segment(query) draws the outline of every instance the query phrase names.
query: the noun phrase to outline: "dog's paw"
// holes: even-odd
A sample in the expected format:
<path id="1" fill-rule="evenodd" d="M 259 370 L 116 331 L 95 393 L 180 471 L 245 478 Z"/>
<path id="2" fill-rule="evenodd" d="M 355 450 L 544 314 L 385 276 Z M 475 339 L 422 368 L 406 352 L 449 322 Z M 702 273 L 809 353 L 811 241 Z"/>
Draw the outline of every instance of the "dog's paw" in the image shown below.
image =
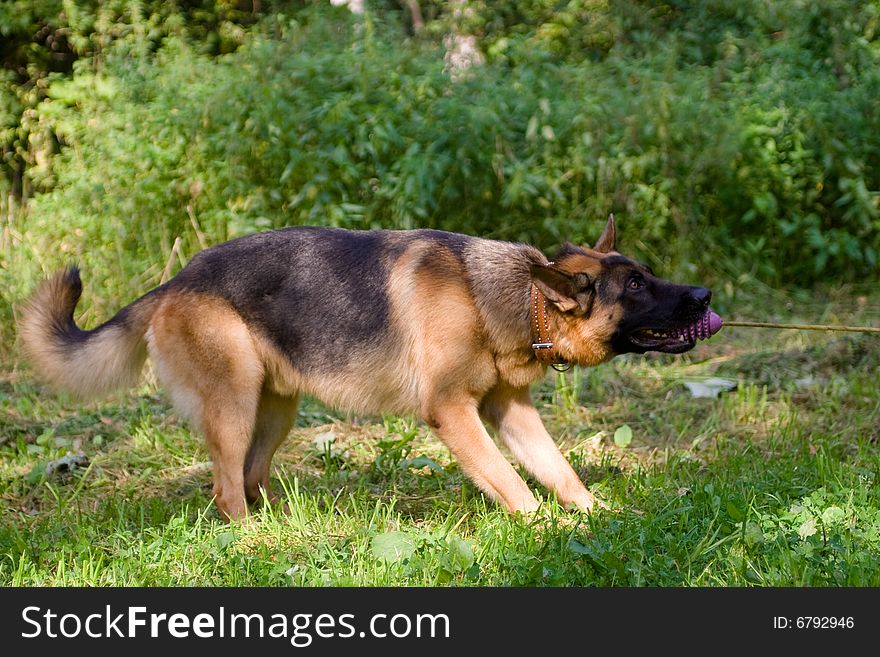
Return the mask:
<path id="1" fill-rule="evenodd" d="M 551 506 L 543 503 L 537 510 L 524 514 L 517 514 L 517 517 L 530 527 L 543 531 L 556 530 L 574 529 L 586 526 L 589 513 L 580 509 L 575 509 L 574 511 L 562 509 L 558 506 Z"/>
<path id="2" fill-rule="evenodd" d="M 571 510 L 589 514 L 601 510 L 610 510 L 610 506 L 603 500 L 597 497 L 584 488 L 580 495 L 570 501 L 565 507 Z"/>

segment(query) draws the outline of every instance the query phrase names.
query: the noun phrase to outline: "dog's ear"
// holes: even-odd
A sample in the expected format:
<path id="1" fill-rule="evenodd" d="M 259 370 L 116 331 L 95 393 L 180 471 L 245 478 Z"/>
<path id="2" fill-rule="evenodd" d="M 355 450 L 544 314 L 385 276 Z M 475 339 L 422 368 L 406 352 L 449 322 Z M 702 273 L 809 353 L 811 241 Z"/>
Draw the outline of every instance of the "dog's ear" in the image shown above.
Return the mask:
<path id="1" fill-rule="evenodd" d="M 616 250 L 616 228 L 614 215 L 610 214 L 603 232 L 593 248 L 600 253 L 608 253 Z"/>
<path id="2" fill-rule="evenodd" d="M 578 314 L 588 314 L 591 308 L 593 295 L 593 282 L 588 275 L 582 272 L 571 274 L 549 265 L 533 264 L 530 269 L 532 281 L 548 300 L 563 312 L 574 312 Z"/>

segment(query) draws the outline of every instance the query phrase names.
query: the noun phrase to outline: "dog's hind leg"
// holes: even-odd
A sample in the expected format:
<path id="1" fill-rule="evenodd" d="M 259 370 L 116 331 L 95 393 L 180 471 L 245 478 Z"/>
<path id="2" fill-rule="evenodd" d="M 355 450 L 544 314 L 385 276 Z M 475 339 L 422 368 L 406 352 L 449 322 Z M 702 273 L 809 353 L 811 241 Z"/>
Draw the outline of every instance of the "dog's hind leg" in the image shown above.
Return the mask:
<path id="1" fill-rule="evenodd" d="M 246 325 L 239 315 L 221 301 L 194 294 L 168 294 L 154 315 L 147 336 L 149 352 L 155 363 L 160 380 L 170 393 L 176 408 L 196 425 L 205 435 L 213 463 L 213 492 L 216 505 L 223 516 L 229 519 L 243 518 L 247 514 L 244 480 L 245 463 L 254 429 L 263 377 L 263 368 Z"/>
<path id="2" fill-rule="evenodd" d="M 516 460 L 549 489 L 555 491 L 560 502 L 566 505 L 575 505 L 585 511 L 591 511 L 596 503 L 595 497 L 589 492 L 546 430 L 540 417 L 531 400 L 528 388 L 513 388 L 500 383 L 482 400 L 481 413 L 497 429 L 501 439 L 510 450 Z"/>
<path id="3" fill-rule="evenodd" d="M 246 399 L 243 403 L 230 403 L 230 399 L 223 394 L 206 401 L 205 410 L 201 424 L 212 456 L 214 481 L 213 492 L 215 503 L 223 516 L 230 520 L 244 518 L 247 514 L 243 473 L 256 406 Z"/>
<path id="4" fill-rule="evenodd" d="M 274 453 L 287 436 L 295 420 L 299 399 L 298 395 L 292 396 L 283 396 L 269 390 L 264 386 L 259 402 L 252 440 L 247 455 L 244 468 L 244 480 L 246 499 L 252 503 L 260 499 L 262 489 L 270 500 L 275 501 L 269 486 L 270 466 Z"/>

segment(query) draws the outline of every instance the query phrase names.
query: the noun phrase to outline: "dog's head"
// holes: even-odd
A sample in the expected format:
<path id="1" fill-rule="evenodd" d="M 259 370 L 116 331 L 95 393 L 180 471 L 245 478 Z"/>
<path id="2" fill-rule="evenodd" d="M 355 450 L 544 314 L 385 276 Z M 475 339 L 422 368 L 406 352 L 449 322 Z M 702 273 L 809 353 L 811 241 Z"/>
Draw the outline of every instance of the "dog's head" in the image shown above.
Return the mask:
<path id="1" fill-rule="evenodd" d="M 557 350 L 566 360 L 583 365 L 593 365 L 619 354 L 655 351 L 678 354 L 692 349 L 698 337 L 706 337 L 717 328 L 709 329 L 711 291 L 703 287 L 677 284 L 656 277 L 650 268 L 616 252 L 616 226 L 612 215 L 602 235 L 592 249 L 566 244 L 553 263 L 534 265 L 531 270 L 533 282 L 544 295 L 555 316 Z"/>

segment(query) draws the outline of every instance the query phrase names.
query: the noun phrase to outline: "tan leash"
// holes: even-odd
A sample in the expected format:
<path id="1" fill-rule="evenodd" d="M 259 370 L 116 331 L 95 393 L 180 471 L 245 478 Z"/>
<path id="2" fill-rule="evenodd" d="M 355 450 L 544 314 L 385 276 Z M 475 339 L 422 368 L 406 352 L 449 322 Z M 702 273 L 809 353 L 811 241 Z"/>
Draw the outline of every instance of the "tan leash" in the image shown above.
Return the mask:
<path id="1" fill-rule="evenodd" d="M 782 323 L 774 323 L 743 321 L 733 321 L 723 320 L 723 326 L 728 327 L 742 327 L 763 328 L 786 329 L 805 330 L 828 331 L 871 333 L 876 333 L 880 334 L 880 328 L 876 327 L 862 327 L 839 325 L 792 324 Z"/>

